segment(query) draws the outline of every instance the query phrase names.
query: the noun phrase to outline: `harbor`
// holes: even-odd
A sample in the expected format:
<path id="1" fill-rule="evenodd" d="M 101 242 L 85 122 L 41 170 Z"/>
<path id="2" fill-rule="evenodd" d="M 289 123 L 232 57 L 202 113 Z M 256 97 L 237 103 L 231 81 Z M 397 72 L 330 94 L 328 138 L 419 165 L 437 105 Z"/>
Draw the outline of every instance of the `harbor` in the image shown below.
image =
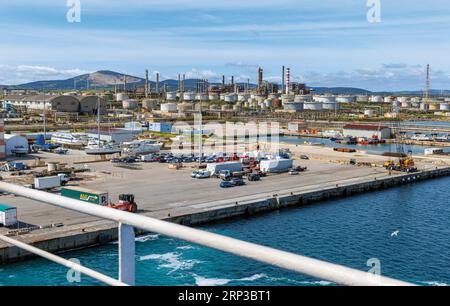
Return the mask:
<path id="1" fill-rule="evenodd" d="M 221 180 L 216 178 L 198 179 L 192 178 L 190 174 L 197 166 L 195 162 L 191 165 L 187 163 L 177 171 L 169 169 L 167 163 L 152 162 L 142 163 L 138 169 L 115 167 L 111 161 L 97 157 L 94 163 L 88 163 L 90 171 L 77 174 L 77 179 L 69 182 L 67 186 L 79 186 L 108 191 L 110 200 L 117 199 L 122 193 L 132 193 L 138 205 L 137 213 L 164 220 L 190 226 L 195 226 L 232 218 L 244 217 L 289 207 L 301 206 L 318 202 L 417 182 L 450 174 L 445 157 L 437 159 L 424 156 L 416 159 L 419 172 L 407 174 L 394 171 L 390 173 L 383 167 L 386 157 L 358 152 L 352 154 L 337 152 L 329 148 L 303 145 L 283 144 L 282 147 L 290 151 L 294 160 L 294 166 L 304 166 L 307 170 L 297 175 L 290 175 L 286 172 L 269 174 L 258 181 L 249 181 L 243 186 L 234 187 L 232 197 L 227 189 L 217 188 Z M 108 243 L 117 239 L 117 225 L 113 223 L 11 195 L 2 195 L 1 201 L 17 208 L 20 228 L 0 228 L 0 234 L 18 235 L 26 241 L 45 250 L 56 252 L 65 251 Z M 19 261 L 28 258 L 29 254 L 3 244 L 0 250 L 0 257 L 3 264 Z M 71 159 L 70 154 L 58 159 L 67 161 Z M 215 195 L 205 202 L 205 194 Z M 157 177 L 158 179 L 143 180 L 142 177 Z M 18 180 L 14 176 L 9 179 L 4 177 L 4 181 Z M 307 160 L 300 157 L 305 154 L 309 155 Z M 48 159 L 53 156 L 47 152 Z"/>

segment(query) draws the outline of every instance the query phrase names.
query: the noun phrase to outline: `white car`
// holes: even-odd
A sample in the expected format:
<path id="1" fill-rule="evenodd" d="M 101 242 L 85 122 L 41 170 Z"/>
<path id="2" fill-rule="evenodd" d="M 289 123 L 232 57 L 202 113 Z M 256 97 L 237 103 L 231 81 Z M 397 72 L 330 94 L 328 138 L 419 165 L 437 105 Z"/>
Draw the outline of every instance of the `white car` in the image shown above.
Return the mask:
<path id="1" fill-rule="evenodd" d="M 195 170 L 191 173 L 191 177 L 193 178 L 197 178 L 196 177 L 199 173 L 201 171 L 197 170 Z"/>
<path id="2" fill-rule="evenodd" d="M 200 179 L 205 178 L 209 178 L 211 175 L 210 171 L 199 171 L 197 175 L 196 174 L 196 178 Z"/>

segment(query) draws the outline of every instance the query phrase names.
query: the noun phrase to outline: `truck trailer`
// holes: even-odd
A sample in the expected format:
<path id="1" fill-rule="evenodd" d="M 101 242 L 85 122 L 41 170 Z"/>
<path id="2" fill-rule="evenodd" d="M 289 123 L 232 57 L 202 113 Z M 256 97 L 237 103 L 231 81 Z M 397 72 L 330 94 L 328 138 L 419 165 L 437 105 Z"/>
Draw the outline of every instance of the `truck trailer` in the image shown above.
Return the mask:
<path id="1" fill-rule="evenodd" d="M 269 160 L 261 160 L 260 163 L 260 170 L 265 173 L 277 173 L 288 172 L 292 167 L 293 169 L 293 160 L 291 159 L 271 159 Z"/>
<path id="2" fill-rule="evenodd" d="M 17 219 L 17 209 L 18 208 L 3 204 L 0 204 L 0 226 L 11 226 L 17 224 L 18 220 Z"/>
<path id="3" fill-rule="evenodd" d="M 76 186 L 69 186 L 61 189 L 61 196 L 62 196 L 90 203 L 104 206 L 109 204 L 109 197 L 107 192 L 93 190 Z"/>
<path id="4" fill-rule="evenodd" d="M 233 162 L 213 163 L 207 164 L 207 166 L 206 170 L 210 172 L 212 176 L 217 175 L 221 171 L 227 170 L 231 172 L 235 172 L 242 171 L 243 166 L 241 162 L 239 162 L 233 161 Z"/>

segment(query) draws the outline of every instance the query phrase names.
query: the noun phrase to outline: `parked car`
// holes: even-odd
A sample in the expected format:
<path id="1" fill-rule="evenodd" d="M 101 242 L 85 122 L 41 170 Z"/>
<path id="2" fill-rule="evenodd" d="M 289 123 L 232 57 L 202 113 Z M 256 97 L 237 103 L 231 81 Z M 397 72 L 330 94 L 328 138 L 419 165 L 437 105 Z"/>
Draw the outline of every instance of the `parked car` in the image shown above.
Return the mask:
<path id="1" fill-rule="evenodd" d="M 247 179 L 250 181 L 258 181 L 260 180 L 260 176 L 257 174 L 253 173 L 249 173 L 247 176 Z"/>
<path id="2" fill-rule="evenodd" d="M 309 160 L 309 157 L 306 155 L 300 155 L 300 159 L 307 160 Z"/>
<path id="3" fill-rule="evenodd" d="M 236 186 L 230 181 L 222 181 L 219 186 L 222 188 L 230 188 Z"/>
<path id="4" fill-rule="evenodd" d="M 240 186 L 245 185 L 245 181 L 243 179 L 239 178 L 233 178 L 231 181 L 231 183 L 235 186 Z"/>
<path id="5" fill-rule="evenodd" d="M 294 169 L 290 169 L 292 170 L 289 170 L 288 174 L 291 175 L 298 175 L 300 172 Z"/>
<path id="6" fill-rule="evenodd" d="M 191 173 L 191 177 L 194 178 L 196 178 L 197 174 L 199 174 L 200 170 L 195 170 Z"/>
<path id="7" fill-rule="evenodd" d="M 196 176 L 196 178 L 201 179 L 205 178 L 209 178 L 211 175 L 212 174 L 208 171 L 202 170 L 204 171 L 199 171 L 199 172 Z"/>

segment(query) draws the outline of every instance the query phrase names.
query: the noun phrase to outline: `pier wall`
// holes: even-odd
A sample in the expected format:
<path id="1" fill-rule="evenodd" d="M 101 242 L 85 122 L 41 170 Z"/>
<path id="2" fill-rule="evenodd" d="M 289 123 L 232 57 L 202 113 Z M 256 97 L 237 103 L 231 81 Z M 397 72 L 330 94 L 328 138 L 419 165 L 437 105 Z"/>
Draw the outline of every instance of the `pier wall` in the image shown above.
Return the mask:
<path id="1" fill-rule="evenodd" d="M 193 226 L 232 218 L 243 217 L 284 208 L 307 205 L 326 200 L 346 197 L 367 192 L 384 189 L 443 176 L 450 176 L 450 167 L 408 174 L 396 175 L 381 179 L 366 180 L 354 183 L 340 185 L 303 192 L 282 192 L 261 198 L 256 198 L 240 202 L 227 203 L 218 207 L 204 208 L 198 212 L 164 218 L 164 220 L 189 226 Z M 32 239 L 24 235 L 20 239 L 44 250 L 55 253 L 104 244 L 117 240 L 117 224 L 104 220 L 94 225 L 77 228 L 59 233 L 50 234 L 39 239 Z M 1 244 L 0 249 L 0 265 L 20 261 L 34 256 L 18 248 Z"/>

